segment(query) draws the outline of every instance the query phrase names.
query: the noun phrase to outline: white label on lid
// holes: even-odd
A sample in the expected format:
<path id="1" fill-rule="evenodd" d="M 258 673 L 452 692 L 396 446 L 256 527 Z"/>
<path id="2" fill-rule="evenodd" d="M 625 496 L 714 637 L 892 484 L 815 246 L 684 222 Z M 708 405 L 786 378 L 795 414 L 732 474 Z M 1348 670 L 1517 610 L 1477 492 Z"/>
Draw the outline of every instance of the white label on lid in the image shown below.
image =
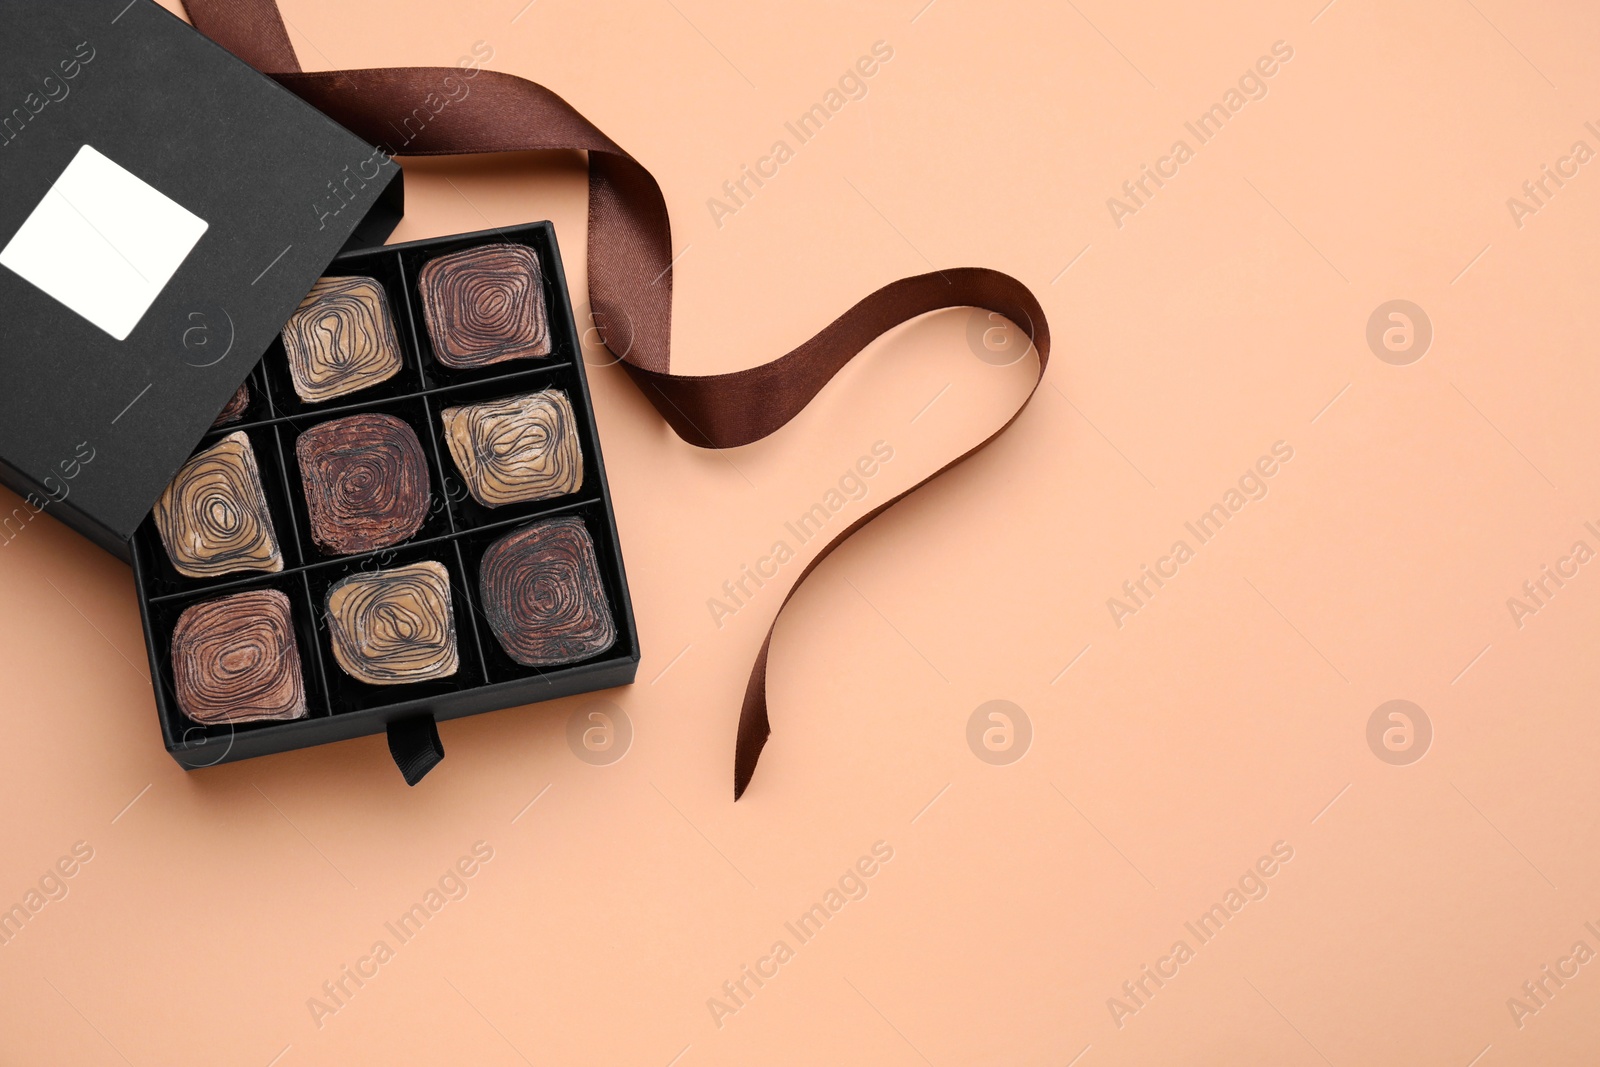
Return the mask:
<path id="1" fill-rule="evenodd" d="M 84 144 L 1 252 L 0 263 L 118 340 L 126 339 L 206 230 L 209 224 L 92 147 Z"/>

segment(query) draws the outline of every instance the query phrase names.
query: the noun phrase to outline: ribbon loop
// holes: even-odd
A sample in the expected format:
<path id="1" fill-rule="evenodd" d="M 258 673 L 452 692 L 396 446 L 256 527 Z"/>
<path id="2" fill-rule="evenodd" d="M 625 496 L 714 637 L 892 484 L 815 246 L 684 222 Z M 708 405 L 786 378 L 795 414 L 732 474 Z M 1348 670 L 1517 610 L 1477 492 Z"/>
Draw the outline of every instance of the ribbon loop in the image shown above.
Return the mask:
<path id="1" fill-rule="evenodd" d="M 890 329 L 931 311 L 970 305 L 1004 315 L 1028 333 L 1038 357 L 1038 374 L 1028 395 L 1000 428 L 973 447 L 857 520 L 826 544 L 791 586 L 777 614 L 816 566 L 853 533 L 898 501 L 982 449 L 1012 425 L 1034 395 L 1049 363 L 1050 338 L 1044 312 L 1028 286 L 1003 273 L 983 268 L 948 269 L 894 281 L 864 298 L 810 339 L 776 360 L 743 370 L 708 376 L 675 375 L 670 360 L 673 259 L 670 222 L 661 189 L 650 172 L 558 95 L 526 79 L 489 70 L 472 71 L 472 90 L 421 122 L 413 118 L 418 103 L 469 76 L 459 67 L 409 67 L 303 72 L 274 0 L 184 0 L 196 28 L 360 136 L 398 156 L 574 149 L 589 153 L 588 271 L 590 306 L 597 317 L 632 324 L 627 350 L 613 353 L 672 429 L 687 442 L 705 448 L 735 448 L 764 438 L 790 422 L 857 353 Z M 754 665 L 743 702 L 736 743 L 734 797 L 742 796 L 770 731 L 766 695 L 766 671 L 776 614 Z"/>

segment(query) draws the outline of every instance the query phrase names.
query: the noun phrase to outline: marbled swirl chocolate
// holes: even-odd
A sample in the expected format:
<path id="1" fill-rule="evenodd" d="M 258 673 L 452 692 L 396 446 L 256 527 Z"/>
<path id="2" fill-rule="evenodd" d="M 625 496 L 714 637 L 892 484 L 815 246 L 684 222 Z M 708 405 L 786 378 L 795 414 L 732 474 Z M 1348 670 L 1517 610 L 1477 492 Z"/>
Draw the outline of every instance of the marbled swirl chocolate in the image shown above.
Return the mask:
<path id="1" fill-rule="evenodd" d="M 343 579 L 329 589 L 326 602 L 327 620 L 334 655 L 340 667 L 354 679 L 373 685 L 402 684 L 446 677 L 456 673 L 459 663 L 448 570 L 438 562 L 426 561 L 385 570 L 358 573 Z"/>
<path id="2" fill-rule="evenodd" d="M 243 382 L 213 422 L 213 428 L 229 424 L 240 420 L 243 416 L 250 403 L 250 392 L 248 382 Z"/>
<path id="3" fill-rule="evenodd" d="M 239 593 L 194 604 L 183 611 L 173 631 L 170 656 L 176 699 L 182 713 L 201 724 L 300 719 L 308 713 L 301 665 L 288 596 L 275 589 Z"/>
<path id="4" fill-rule="evenodd" d="M 564 517 L 535 523 L 512 532 L 489 546 L 480 565 L 480 591 L 484 613 L 497 640 L 515 662 L 528 666 L 556 665 L 584 659 L 608 649 L 616 641 L 616 629 L 605 592 L 591 536 L 580 518 Z"/>
<path id="5" fill-rule="evenodd" d="M 371 277 L 321 277 L 291 316 L 281 333 L 295 393 L 305 402 L 320 402 L 380 383 L 394 376 L 402 369 L 402 357 L 383 287 Z"/>
<path id="6" fill-rule="evenodd" d="M 495 401 L 445 409 L 440 415 L 448 448 L 473 498 L 487 507 L 552 498 L 576 492 L 583 482 L 583 459 L 570 398 L 560 389 L 552 389 Z"/>
<path id="7" fill-rule="evenodd" d="M 243 431 L 235 431 L 185 463 L 154 506 L 153 518 L 172 564 L 183 576 L 207 578 L 242 570 L 279 571 L 284 568 L 250 439 Z"/>
<path id="8" fill-rule="evenodd" d="M 552 350 L 539 259 L 529 247 L 499 242 L 435 258 L 422 267 L 419 278 L 424 317 L 437 361 L 452 368 L 475 368 L 517 358 L 548 356 Z"/>
<path id="9" fill-rule="evenodd" d="M 336 555 L 358 553 L 394 545 L 414 535 L 428 514 L 431 489 L 425 454 L 414 430 L 403 420 L 387 414 L 363 413 L 322 423 L 299 434 L 295 448 L 309 515 L 312 539 L 323 552 Z"/>

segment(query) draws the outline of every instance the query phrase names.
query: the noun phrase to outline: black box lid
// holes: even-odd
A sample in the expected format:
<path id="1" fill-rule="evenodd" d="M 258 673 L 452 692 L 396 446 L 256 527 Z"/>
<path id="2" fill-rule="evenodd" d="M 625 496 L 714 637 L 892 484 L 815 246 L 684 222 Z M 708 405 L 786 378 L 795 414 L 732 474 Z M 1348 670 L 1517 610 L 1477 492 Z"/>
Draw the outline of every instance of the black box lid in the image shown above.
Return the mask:
<path id="1" fill-rule="evenodd" d="M 127 559 L 127 540 L 325 267 L 346 243 L 381 244 L 401 216 L 400 166 L 149 0 L 0 0 L 0 480 L 108 550 Z M 0 542 L 13 536 L 0 515 Z"/>

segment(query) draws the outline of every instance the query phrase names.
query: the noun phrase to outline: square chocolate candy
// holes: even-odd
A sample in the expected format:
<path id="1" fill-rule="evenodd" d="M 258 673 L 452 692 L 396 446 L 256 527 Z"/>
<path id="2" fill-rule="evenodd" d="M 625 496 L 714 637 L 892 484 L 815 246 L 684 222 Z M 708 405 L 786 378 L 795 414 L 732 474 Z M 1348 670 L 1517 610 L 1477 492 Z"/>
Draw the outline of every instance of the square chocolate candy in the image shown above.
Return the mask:
<path id="1" fill-rule="evenodd" d="M 493 543 L 485 553 L 480 568 L 480 592 L 484 613 L 499 644 L 514 661 L 525 666 L 557 665 L 584 659 L 609 649 L 616 639 L 616 625 L 610 609 L 591 535 L 580 517 L 561 517 L 525 525 Z"/>
<path id="2" fill-rule="evenodd" d="M 454 612 L 452 608 L 449 571 L 437 561 L 426 561 L 385 570 L 359 572 L 338 581 L 328 591 L 326 603 L 328 628 L 336 661 L 347 674 L 361 682 L 374 685 L 404 684 L 441 678 L 455 674 L 459 666 Z"/>
<path id="3" fill-rule="evenodd" d="M 206 579 L 241 570 L 281 572 L 283 563 L 250 438 L 238 430 L 191 458 L 177 473 L 153 508 L 153 518 L 172 565 L 184 576 Z"/>
<path id="4" fill-rule="evenodd" d="M 486 507 L 547 499 L 576 492 L 583 484 L 583 456 L 577 434 L 573 407 L 566 393 L 556 388 L 535 393 L 443 409 L 441 419 L 448 448 L 473 498 Z"/>
<path id="5" fill-rule="evenodd" d="M 195 603 L 182 612 L 172 634 L 171 659 L 176 700 L 183 714 L 202 725 L 297 719 L 308 714 L 302 670 L 288 596 L 272 589 L 245 592 Z"/>
<path id="6" fill-rule="evenodd" d="M 321 402 L 384 382 L 402 370 L 402 357 L 383 286 L 370 277 L 321 277 L 283 327 L 282 338 L 295 391 L 306 402 Z"/>
<path id="7" fill-rule="evenodd" d="M 477 368 L 513 359 L 548 356 L 552 349 L 540 264 L 534 251 L 522 244 L 494 243 L 431 259 L 420 271 L 419 285 L 426 324 L 437 361 L 451 368 Z"/>
<path id="8" fill-rule="evenodd" d="M 401 419 L 382 413 L 362 413 L 318 424 L 300 434 L 295 445 L 314 543 L 327 554 L 354 554 L 394 545 L 414 535 L 428 514 L 431 490 L 426 458 L 414 429 Z"/>

